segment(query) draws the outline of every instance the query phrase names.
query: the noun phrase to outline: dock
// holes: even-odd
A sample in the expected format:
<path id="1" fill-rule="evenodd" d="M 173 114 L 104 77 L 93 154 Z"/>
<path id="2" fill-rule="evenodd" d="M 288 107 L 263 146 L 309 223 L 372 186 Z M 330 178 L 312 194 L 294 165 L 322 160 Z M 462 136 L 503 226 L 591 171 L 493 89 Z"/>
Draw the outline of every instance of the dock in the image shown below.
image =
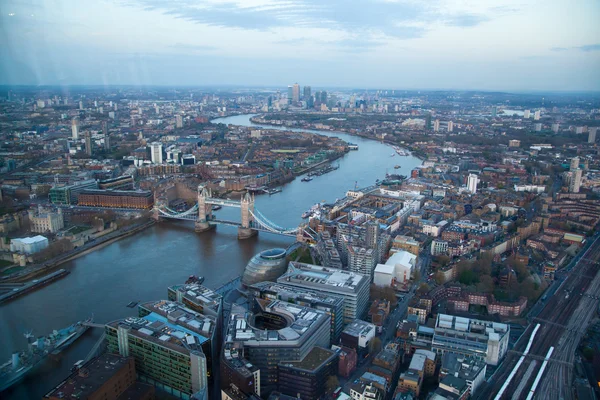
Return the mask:
<path id="1" fill-rule="evenodd" d="M 25 283 L 3 283 L 0 287 L 0 291 L 5 291 L 0 296 L 0 304 L 14 299 L 29 292 L 44 286 L 69 274 L 70 272 L 64 269 L 61 269 L 52 273 Z"/>

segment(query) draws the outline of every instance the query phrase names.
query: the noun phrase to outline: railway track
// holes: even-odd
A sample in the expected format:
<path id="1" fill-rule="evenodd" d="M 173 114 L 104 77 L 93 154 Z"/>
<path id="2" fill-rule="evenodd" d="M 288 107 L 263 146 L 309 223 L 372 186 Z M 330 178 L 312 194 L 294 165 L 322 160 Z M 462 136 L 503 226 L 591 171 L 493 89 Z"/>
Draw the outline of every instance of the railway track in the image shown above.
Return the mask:
<path id="1" fill-rule="evenodd" d="M 512 379 L 513 384 L 500 395 L 501 389 L 517 365 L 533 331 L 534 324 L 529 325 L 511 352 L 508 353 L 500 367 L 492 377 L 489 385 L 481 390 L 478 399 L 523 399 L 528 398 L 551 399 L 556 398 L 571 399 L 571 371 L 577 346 L 596 310 L 598 303 L 597 297 L 600 296 L 600 274 L 597 274 L 600 256 L 600 244 L 597 238 L 576 265 L 559 289 L 548 301 L 536 320 L 540 326 L 528 354 L 520 364 Z M 538 373 L 527 373 L 532 362 L 545 358 L 551 346 L 555 348 L 535 393 L 531 393 L 531 388 Z"/>

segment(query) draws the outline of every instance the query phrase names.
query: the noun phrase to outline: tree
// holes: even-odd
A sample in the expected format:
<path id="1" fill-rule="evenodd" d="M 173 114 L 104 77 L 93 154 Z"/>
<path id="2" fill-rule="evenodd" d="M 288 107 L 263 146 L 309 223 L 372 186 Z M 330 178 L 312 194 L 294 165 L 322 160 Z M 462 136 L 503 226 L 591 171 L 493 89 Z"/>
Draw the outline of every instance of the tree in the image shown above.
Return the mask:
<path id="1" fill-rule="evenodd" d="M 415 281 L 419 281 L 421 278 L 421 274 L 419 270 L 418 269 L 416 270 L 415 271 L 413 275 Z"/>
<path id="2" fill-rule="evenodd" d="M 422 295 L 427 294 L 430 290 L 430 289 L 429 285 L 425 283 L 421 283 L 418 288 L 417 292 Z"/>
<path id="3" fill-rule="evenodd" d="M 369 352 L 370 354 L 374 354 L 380 351 L 382 347 L 382 343 L 380 338 L 378 337 L 374 337 L 369 343 Z"/>
<path id="4" fill-rule="evenodd" d="M 487 293 L 491 293 L 493 292 L 495 288 L 494 281 L 492 277 L 488 275 L 484 275 L 479 277 L 479 281 L 476 285 L 476 290 L 479 292 Z"/>
<path id="5" fill-rule="evenodd" d="M 328 377 L 326 384 L 326 388 L 328 392 L 332 392 L 340 386 L 338 377 L 336 375 L 332 375 Z"/>
<path id="6" fill-rule="evenodd" d="M 434 278 L 435 282 L 439 285 L 442 285 L 444 282 L 445 284 L 445 278 L 444 274 L 440 271 L 437 271 L 434 276 Z"/>

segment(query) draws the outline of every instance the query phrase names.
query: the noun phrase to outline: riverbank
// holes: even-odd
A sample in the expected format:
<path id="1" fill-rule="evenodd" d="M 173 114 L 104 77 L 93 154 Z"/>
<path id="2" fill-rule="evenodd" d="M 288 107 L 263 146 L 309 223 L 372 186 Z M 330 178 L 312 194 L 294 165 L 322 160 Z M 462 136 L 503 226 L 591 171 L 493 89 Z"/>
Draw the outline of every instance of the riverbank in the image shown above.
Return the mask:
<path id="1" fill-rule="evenodd" d="M 270 123 L 269 121 L 254 116 L 249 119 L 254 124 L 275 127 L 282 129 L 287 129 L 310 130 L 322 132 L 327 132 L 334 135 L 336 131 L 342 133 L 349 135 L 379 142 L 392 146 L 402 147 L 410 151 L 412 156 L 422 161 L 426 160 L 424 155 L 417 149 L 412 148 L 410 144 L 401 143 L 397 143 L 388 139 L 379 139 L 343 128 L 337 128 L 335 130 L 320 128 L 311 124 L 298 127 L 291 127 L 284 125 Z"/>
<path id="2" fill-rule="evenodd" d="M 33 265 L 26 267 L 24 271 L 19 271 L 16 276 L 7 276 L 2 279 L 2 283 L 22 283 L 35 278 L 41 275 L 49 273 L 63 264 L 78 258 L 109 245 L 119 240 L 134 234 L 148 228 L 157 222 L 153 220 L 149 220 L 144 223 L 118 230 L 102 238 L 86 244 L 65 254 L 58 256 L 51 260 L 47 261 L 42 264 Z"/>

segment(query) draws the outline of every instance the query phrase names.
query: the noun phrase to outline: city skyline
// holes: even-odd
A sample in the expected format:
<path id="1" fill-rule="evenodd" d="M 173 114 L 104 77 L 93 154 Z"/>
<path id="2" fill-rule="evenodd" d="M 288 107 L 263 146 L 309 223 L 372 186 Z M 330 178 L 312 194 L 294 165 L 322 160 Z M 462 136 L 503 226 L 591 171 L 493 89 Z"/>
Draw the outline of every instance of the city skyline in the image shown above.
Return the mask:
<path id="1" fill-rule="evenodd" d="M 0 84 L 59 85 L 216 85 L 285 86 L 296 81 L 318 87 L 365 87 L 369 88 L 494 90 L 507 91 L 600 91 L 598 67 L 600 63 L 600 29 L 594 20 L 600 9 L 596 2 L 588 1 L 575 7 L 564 1 L 539 3 L 535 1 L 457 2 L 441 1 L 425 5 L 412 1 L 377 1 L 359 5 L 336 1 L 320 4 L 310 0 L 284 1 L 188 2 L 136 1 L 87 4 L 83 7 L 66 0 L 54 4 L 43 1 L 22 4 L 11 1 L 0 6 L 0 20 L 5 28 L 1 34 L 3 42 L 10 44 L 1 50 Z"/>

